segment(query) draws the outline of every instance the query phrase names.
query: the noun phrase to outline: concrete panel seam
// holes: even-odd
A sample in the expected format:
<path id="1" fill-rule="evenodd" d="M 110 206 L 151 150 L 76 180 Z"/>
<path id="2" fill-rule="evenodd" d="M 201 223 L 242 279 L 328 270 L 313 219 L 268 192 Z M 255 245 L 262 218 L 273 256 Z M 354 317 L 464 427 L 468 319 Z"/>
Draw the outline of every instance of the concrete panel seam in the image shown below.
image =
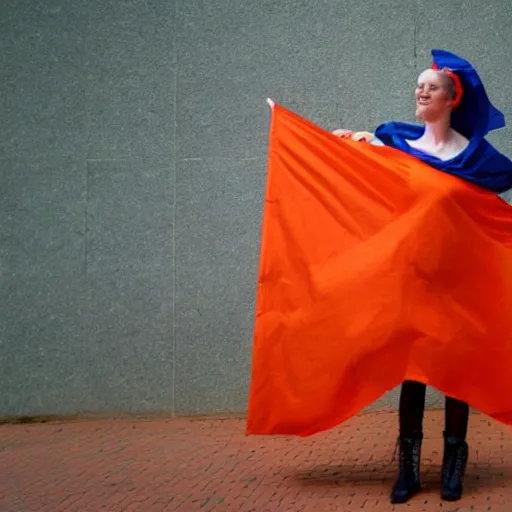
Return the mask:
<path id="1" fill-rule="evenodd" d="M 88 255 L 89 233 L 89 224 L 88 226 L 89 218 L 88 220 L 89 212 L 89 170 L 87 160 L 85 166 L 85 191 L 84 226 L 84 273 L 86 274 L 88 270 Z"/>
<path id="2" fill-rule="evenodd" d="M 173 182 L 172 229 L 172 255 L 171 259 L 172 269 L 172 313 L 173 317 L 171 334 L 172 338 L 172 362 L 171 391 L 172 401 L 171 412 L 172 416 L 176 416 L 176 351 L 177 347 L 176 338 L 176 291 L 177 287 L 176 280 L 176 224 L 177 220 L 176 215 L 176 184 L 177 162 L 178 147 L 177 130 L 177 118 L 178 106 L 177 99 L 179 67 L 179 53 L 177 33 L 176 29 L 173 31 L 173 44 L 175 55 L 174 89 L 173 93 L 174 97 L 174 115 L 173 130 L 174 152 L 172 178 Z M 174 0 L 174 23 L 176 28 L 178 11 L 178 0 Z"/>
<path id="3" fill-rule="evenodd" d="M 179 162 L 183 162 L 206 161 L 208 160 L 213 161 L 255 161 L 265 159 L 267 155 L 261 155 L 259 156 L 248 157 L 242 158 L 218 157 L 210 157 L 206 156 L 204 157 L 193 157 L 181 158 Z"/>

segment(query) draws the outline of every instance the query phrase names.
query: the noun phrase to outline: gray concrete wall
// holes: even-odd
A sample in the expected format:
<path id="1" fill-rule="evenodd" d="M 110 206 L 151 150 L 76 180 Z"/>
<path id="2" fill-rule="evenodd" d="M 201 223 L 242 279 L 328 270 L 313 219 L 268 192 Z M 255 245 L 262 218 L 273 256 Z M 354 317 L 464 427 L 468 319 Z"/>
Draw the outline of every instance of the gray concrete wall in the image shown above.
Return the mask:
<path id="1" fill-rule="evenodd" d="M 389 119 L 413 120 L 412 90 L 417 72 L 430 64 L 429 49 L 433 46 L 448 48 L 475 62 L 495 103 L 511 114 L 512 70 L 510 53 L 512 4 L 504 0 L 411 1 L 285 0 L 70 0 L 3 0 L 0 11 L 0 416 L 134 413 L 203 414 L 245 411 L 250 368 L 255 284 L 258 261 L 260 220 L 265 179 L 268 112 L 264 101 L 267 96 L 330 129 L 341 126 L 368 130 Z M 505 130 L 492 138 L 503 149 L 510 149 L 511 131 Z M 385 403 L 396 400 L 396 392 L 383 398 Z"/>

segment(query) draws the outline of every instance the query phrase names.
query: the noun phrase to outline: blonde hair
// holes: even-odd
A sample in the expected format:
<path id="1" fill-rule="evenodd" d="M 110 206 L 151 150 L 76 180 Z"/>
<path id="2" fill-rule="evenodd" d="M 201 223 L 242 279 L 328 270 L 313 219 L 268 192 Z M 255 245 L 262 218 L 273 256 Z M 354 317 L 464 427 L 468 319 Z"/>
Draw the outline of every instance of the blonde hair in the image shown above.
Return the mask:
<path id="1" fill-rule="evenodd" d="M 457 94 L 456 85 L 454 81 L 450 76 L 448 73 L 444 72 L 444 70 L 436 70 L 436 71 L 441 78 L 443 85 L 443 86 L 447 92 L 450 98 L 450 99 L 454 100 L 456 98 Z"/>

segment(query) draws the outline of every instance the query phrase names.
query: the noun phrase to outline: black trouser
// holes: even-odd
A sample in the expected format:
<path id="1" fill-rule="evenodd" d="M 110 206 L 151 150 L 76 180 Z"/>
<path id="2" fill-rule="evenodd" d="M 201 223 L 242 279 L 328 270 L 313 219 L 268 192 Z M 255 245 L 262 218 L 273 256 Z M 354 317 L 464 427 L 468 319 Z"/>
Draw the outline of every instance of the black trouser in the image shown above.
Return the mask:
<path id="1" fill-rule="evenodd" d="M 423 420 L 425 404 L 426 390 L 426 386 L 422 383 L 411 381 L 404 381 L 401 390 L 399 409 L 399 427 L 401 436 L 414 438 L 422 434 Z M 447 436 L 462 439 L 466 438 L 469 416 L 469 407 L 466 403 L 447 396 L 445 397 L 445 430 Z"/>

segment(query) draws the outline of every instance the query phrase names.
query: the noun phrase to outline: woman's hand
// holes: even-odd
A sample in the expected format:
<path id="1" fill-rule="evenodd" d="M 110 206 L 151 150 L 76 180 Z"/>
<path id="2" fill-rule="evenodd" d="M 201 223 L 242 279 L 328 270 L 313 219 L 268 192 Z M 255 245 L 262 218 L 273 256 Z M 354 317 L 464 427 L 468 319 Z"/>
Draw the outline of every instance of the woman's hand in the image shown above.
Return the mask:
<path id="1" fill-rule="evenodd" d="M 343 129 L 337 129 L 333 131 L 332 134 L 340 138 L 347 139 L 353 138 L 352 137 L 353 133 L 351 130 Z"/>
<path id="2" fill-rule="evenodd" d="M 359 132 L 355 132 L 352 136 L 352 140 L 360 142 L 364 142 L 368 143 L 372 140 L 373 136 L 373 134 L 369 132 L 365 131 L 361 131 Z"/>
<path id="3" fill-rule="evenodd" d="M 345 139 L 350 139 L 354 141 L 363 142 L 369 142 L 373 139 L 373 134 L 369 132 L 365 131 L 354 132 L 350 130 L 344 129 L 337 129 L 332 132 L 332 134 L 340 138 Z"/>

